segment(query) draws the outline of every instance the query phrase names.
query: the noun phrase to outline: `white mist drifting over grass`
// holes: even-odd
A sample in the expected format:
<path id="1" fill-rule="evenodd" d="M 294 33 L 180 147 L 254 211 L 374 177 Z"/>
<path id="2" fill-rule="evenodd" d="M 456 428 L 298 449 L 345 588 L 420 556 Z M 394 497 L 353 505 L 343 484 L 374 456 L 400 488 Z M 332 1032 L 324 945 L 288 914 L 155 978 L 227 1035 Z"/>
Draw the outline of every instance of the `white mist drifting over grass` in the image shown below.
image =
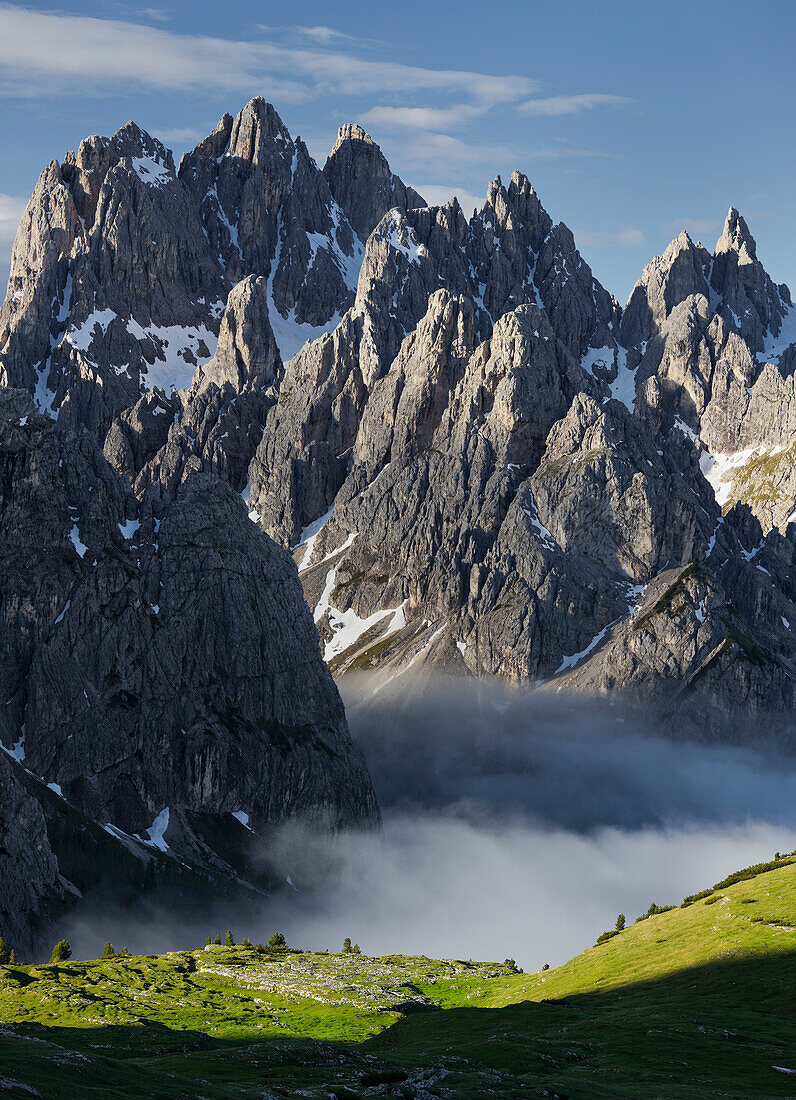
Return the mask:
<path id="1" fill-rule="evenodd" d="M 484 682 L 416 686 L 401 678 L 399 695 L 373 694 L 371 682 L 343 684 L 351 729 L 365 753 L 384 814 L 384 832 L 316 837 L 297 824 L 284 827 L 263 855 L 296 885 L 245 910 L 223 902 L 201 915 L 128 914 L 80 920 L 68 932 L 78 955 L 96 953 L 107 938 L 136 952 L 203 945 L 206 936 L 231 928 L 237 938 L 265 941 L 275 929 L 283 931 L 292 946 L 339 949 L 346 935 L 372 955 L 402 952 L 445 957 L 501 960 L 511 956 L 528 971 L 562 962 L 586 948 L 624 912 L 629 923 L 652 903 L 675 904 L 740 868 L 796 848 L 796 758 L 781 751 L 671 740 L 640 728 L 636 720 L 609 707 L 514 693 Z"/>
<path id="2" fill-rule="evenodd" d="M 365 752 L 384 813 L 384 836 L 347 836 L 324 842 L 290 843 L 286 832 L 284 860 L 295 864 L 294 882 L 311 887 L 307 894 L 276 899 L 270 913 L 298 944 L 335 947 L 348 935 L 370 953 L 405 952 L 479 959 L 512 957 L 529 970 L 560 963 L 590 945 L 624 911 L 629 921 L 655 903 L 674 904 L 739 868 L 796 848 L 796 760 L 777 751 L 671 740 L 642 729 L 632 717 L 598 705 L 511 692 L 488 682 L 405 686 L 391 698 L 374 697 L 368 680 L 343 684 L 352 732 Z"/>
<path id="3" fill-rule="evenodd" d="M 772 857 L 775 848 L 796 849 L 796 831 L 756 822 L 732 827 L 646 828 L 632 832 L 608 827 L 588 836 L 521 823 L 496 825 L 422 813 L 418 816 L 387 815 L 383 837 L 349 836 L 315 847 L 303 836 L 292 877 L 297 882 L 312 882 L 306 863 L 308 856 L 336 867 L 332 880 L 305 895 L 281 896 L 267 907 L 270 925 L 284 929 L 291 944 L 337 950 L 348 935 L 368 954 L 408 953 L 428 956 L 499 960 L 512 957 L 528 971 L 559 964 L 594 943 L 600 932 L 612 927 L 620 910 L 632 921 L 652 903 L 673 904 L 740 867 Z"/>

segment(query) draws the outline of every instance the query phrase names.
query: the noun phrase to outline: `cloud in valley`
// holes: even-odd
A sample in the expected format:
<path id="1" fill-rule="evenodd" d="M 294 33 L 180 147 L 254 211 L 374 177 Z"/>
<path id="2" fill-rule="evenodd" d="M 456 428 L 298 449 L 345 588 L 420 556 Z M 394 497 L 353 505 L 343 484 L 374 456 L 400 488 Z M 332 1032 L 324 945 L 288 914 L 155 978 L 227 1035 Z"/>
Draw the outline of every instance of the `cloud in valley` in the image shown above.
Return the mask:
<path id="1" fill-rule="evenodd" d="M 138 951 L 201 944 L 207 935 L 228 928 L 257 942 L 282 929 L 292 944 L 318 949 L 337 948 L 348 935 L 372 955 L 401 951 L 444 957 L 514 959 L 528 970 L 559 963 L 590 945 L 621 911 L 633 918 L 654 902 L 672 904 L 741 867 L 796 847 L 796 772 L 793 760 L 774 751 L 670 741 L 635 727 L 627 716 L 565 700 L 520 696 L 490 684 L 439 685 L 413 696 L 411 684 L 391 698 L 380 698 L 369 679 L 344 685 L 352 732 L 364 749 L 384 811 L 382 834 L 347 833 L 317 838 L 297 824 L 284 828 L 265 853 L 295 885 L 249 909 L 220 905 L 197 920 L 148 912 L 145 920 L 103 912 L 101 922 L 83 915 L 68 930 L 81 953 L 94 953 L 108 937 Z"/>

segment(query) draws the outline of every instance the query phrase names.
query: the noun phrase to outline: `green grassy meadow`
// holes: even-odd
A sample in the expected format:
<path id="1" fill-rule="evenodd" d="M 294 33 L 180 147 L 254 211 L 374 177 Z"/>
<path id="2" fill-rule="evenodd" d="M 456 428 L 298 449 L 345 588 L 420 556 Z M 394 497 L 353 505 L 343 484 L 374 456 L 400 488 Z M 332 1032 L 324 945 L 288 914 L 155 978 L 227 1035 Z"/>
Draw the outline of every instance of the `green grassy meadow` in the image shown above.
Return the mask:
<path id="1" fill-rule="evenodd" d="M 639 922 L 560 967 L 535 974 L 518 974 L 505 964 L 409 957 L 300 952 L 217 946 L 157 956 L 126 956 L 51 965 L 0 967 L 0 1095 L 88 1100 L 103 1097 L 263 1098 L 304 1097 L 455 1097 L 664 1098 L 796 1098 L 796 1060 L 796 860 L 775 867 Z"/>

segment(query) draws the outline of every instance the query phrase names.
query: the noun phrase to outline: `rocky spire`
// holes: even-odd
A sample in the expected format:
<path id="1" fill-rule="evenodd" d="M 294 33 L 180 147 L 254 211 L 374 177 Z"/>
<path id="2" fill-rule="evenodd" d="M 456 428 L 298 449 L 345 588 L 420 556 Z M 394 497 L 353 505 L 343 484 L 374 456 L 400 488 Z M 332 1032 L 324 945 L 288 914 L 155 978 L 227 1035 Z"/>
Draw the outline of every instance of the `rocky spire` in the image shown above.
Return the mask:
<path id="1" fill-rule="evenodd" d="M 715 247 L 715 256 L 730 252 L 738 253 L 739 263 L 753 263 L 757 260 L 756 251 L 756 243 L 744 219 L 736 208 L 731 206 L 726 217 L 722 234 Z"/>
<path id="2" fill-rule="evenodd" d="M 699 294 L 709 298 L 708 279 L 711 267 L 711 256 L 702 245 L 694 243 L 684 228 L 660 256 L 655 257 L 644 269 L 641 277 L 633 289 L 622 319 L 622 339 L 625 346 L 632 347 L 650 339 L 658 333 L 674 308 L 691 295 Z"/>
<path id="3" fill-rule="evenodd" d="M 363 242 L 388 210 L 396 208 L 402 211 L 426 205 L 425 199 L 391 172 L 390 167 L 380 148 L 360 125 L 348 122 L 339 128 L 337 139 L 323 170 L 333 195 L 345 213 L 354 230 Z"/>

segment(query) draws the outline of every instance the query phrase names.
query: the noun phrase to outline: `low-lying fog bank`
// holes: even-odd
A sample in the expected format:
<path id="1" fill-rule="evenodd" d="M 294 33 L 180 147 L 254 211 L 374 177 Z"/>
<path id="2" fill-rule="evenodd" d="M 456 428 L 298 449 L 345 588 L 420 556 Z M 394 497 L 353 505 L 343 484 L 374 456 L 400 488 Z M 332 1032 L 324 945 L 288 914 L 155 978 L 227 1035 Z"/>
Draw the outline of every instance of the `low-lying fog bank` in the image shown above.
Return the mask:
<path id="1" fill-rule="evenodd" d="M 74 917 L 66 929 L 78 956 L 95 954 L 107 938 L 136 952 L 200 945 L 207 935 L 229 929 L 256 942 L 281 929 L 292 946 L 338 949 L 347 935 L 369 954 L 400 952 L 475 959 L 514 957 L 527 971 L 560 963 L 589 945 L 624 912 L 629 923 L 652 903 L 672 904 L 743 866 L 796 848 L 796 761 L 770 750 L 669 740 L 638 727 L 638 722 L 607 707 L 546 696 L 518 696 L 499 686 L 473 682 L 427 686 L 422 691 L 374 695 L 369 680 L 343 684 L 352 732 L 365 752 L 384 813 L 384 833 L 315 838 L 297 823 L 281 831 L 277 856 L 294 885 L 254 910 L 231 912 L 223 906 L 200 917 L 157 913 Z"/>

